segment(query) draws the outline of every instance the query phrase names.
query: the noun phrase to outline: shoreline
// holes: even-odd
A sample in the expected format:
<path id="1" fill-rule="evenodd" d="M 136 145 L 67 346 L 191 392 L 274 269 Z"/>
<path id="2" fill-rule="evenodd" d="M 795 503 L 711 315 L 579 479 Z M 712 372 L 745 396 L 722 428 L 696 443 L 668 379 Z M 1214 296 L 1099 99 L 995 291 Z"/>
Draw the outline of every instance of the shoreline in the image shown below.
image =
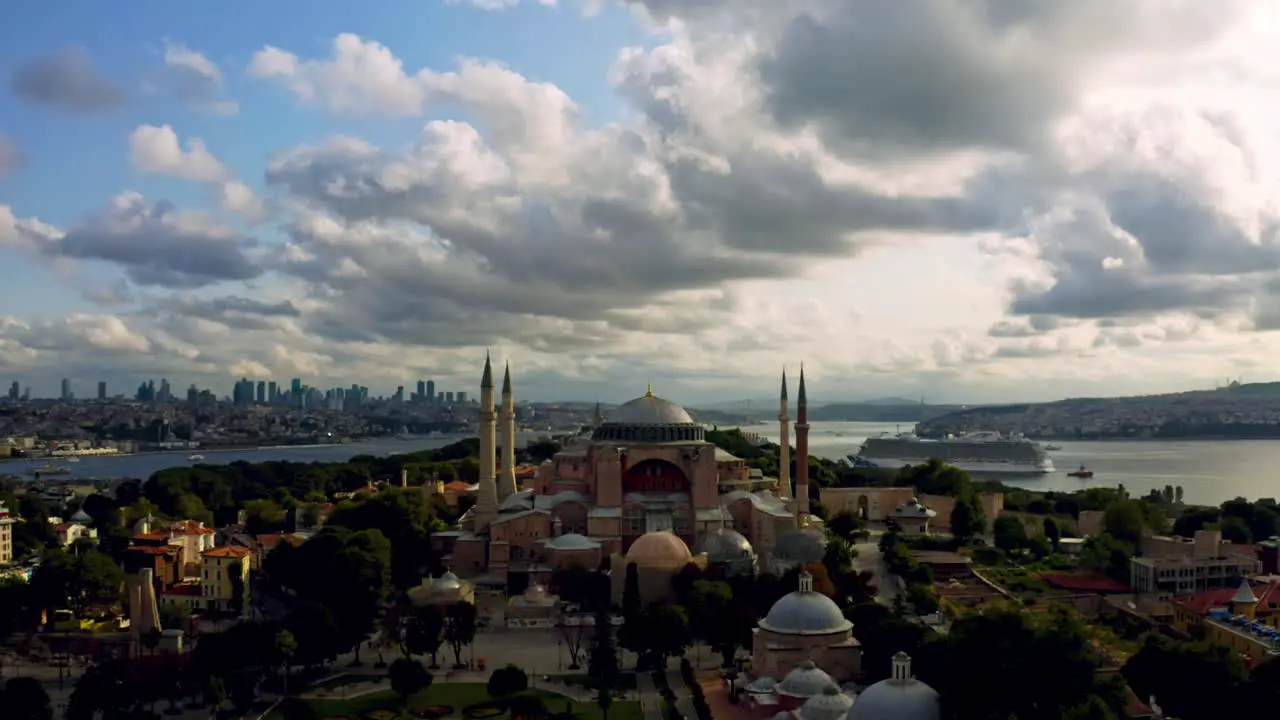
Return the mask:
<path id="1" fill-rule="evenodd" d="M 149 450 L 129 453 L 121 452 L 110 454 L 22 457 L 12 457 L 0 458 L 0 463 L 28 461 L 65 462 L 72 457 L 96 460 L 114 458 L 128 458 L 164 455 L 228 453 L 239 452 L 252 452 L 270 450 L 320 448 L 336 447 L 348 445 L 356 446 L 365 444 L 369 438 L 347 443 L 323 443 L 268 445 L 210 449 L 206 448 L 191 448 L 168 450 Z"/>

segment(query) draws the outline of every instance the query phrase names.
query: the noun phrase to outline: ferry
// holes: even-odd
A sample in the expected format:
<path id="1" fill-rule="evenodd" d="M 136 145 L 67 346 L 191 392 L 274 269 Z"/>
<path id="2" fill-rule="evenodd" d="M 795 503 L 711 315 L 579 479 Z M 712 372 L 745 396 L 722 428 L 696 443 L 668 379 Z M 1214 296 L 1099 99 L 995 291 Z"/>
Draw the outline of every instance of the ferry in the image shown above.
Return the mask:
<path id="1" fill-rule="evenodd" d="M 202 461 L 205 459 L 203 455 L 198 454 L 194 454 L 187 457 L 188 462 L 195 462 Z"/>
<path id="2" fill-rule="evenodd" d="M 1054 464 L 1043 446 L 1020 435 L 1004 436 L 994 431 L 975 431 L 956 437 L 950 436 L 939 440 L 921 438 L 913 433 L 884 434 L 866 440 L 857 454 L 849 456 L 849 460 L 857 467 L 897 469 L 907 465 L 918 465 L 935 458 L 971 473 L 988 474 L 1047 474 L 1055 471 Z"/>
<path id="3" fill-rule="evenodd" d="M 1057 451 L 1061 451 L 1063 449 L 1062 446 L 1054 444 L 1049 444 L 1044 446 L 1044 450 L 1051 452 Z"/>
<path id="4" fill-rule="evenodd" d="M 55 475 L 66 475 L 71 474 L 71 470 L 67 467 L 48 463 L 44 463 L 30 469 L 28 473 L 32 475 L 48 476 Z"/>

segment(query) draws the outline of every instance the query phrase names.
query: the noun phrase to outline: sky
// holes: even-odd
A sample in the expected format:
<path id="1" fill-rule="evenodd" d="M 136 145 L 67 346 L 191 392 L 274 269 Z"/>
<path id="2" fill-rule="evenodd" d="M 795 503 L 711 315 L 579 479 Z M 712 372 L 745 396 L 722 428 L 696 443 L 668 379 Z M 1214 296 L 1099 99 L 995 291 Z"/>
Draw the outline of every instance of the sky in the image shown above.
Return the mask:
<path id="1" fill-rule="evenodd" d="M 366 384 L 378 395 L 423 379 L 475 393 L 486 351 L 509 365 L 520 398 L 623 401 L 646 390 L 688 403 L 771 396 L 783 369 L 805 369 L 810 398 L 831 401 L 899 395 L 937 402 L 1036 401 L 1083 395 L 1136 395 L 1280 379 L 1280 129 L 1280 9 L 1267 0 L 895 0 L 381 0 L 377 2 L 5 3 L 0 15 L 0 386 L 16 380 L 49 397 L 64 377 L 85 397 L 104 379 L 114 395 L 153 377 L 228 392 L 236 379 L 303 381 L 320 388 Z"/>

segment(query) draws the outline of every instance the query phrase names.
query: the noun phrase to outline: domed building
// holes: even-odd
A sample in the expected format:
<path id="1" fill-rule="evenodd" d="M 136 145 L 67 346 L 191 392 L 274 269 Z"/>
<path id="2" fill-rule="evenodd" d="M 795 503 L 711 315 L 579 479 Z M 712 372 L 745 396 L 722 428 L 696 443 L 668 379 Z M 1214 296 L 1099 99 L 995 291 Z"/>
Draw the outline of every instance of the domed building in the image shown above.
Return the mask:
<path id="1" fill-rule="evenodd" d="M 773 573 L 780 575 L 802 566 L 822 562 L 826 551 L 826 535 L 820 530 L 811 526 L 787 530 L 778 537 L 771 564 Z"/>
<path id="2" fill-rule="evenodd" d="M 831 679 L 842 682 L 855 677 L 861 673 L 861 645 L 853 635 L 853 627 L 833 600 L 813 589 L 813 578 L 808 572 L 800 572 L 799 589 L 778 600 L 758 624 L 754 634 L 752 650 L 752 672 L 756 675 L 783 677 L 808 663 L 821 667 Z"/>
<path id="3" fill-rule="evenodd" d="M 685 542 L 677 535 L 669 531 L 656 531 L 645 534 L 633 542 L 625 555 L 615 554 L 611 560 L 611 567 L 619 570 L 611 572 L 612 599 L 616 603 L 622 603 L 629 566 L 635 564 L 642 604 L 673 598 L 672 578 L 691 563 L 703 569 L 706 565 L 706 556 L 694 556 Z"/>
<path id="4" fill-rule="evenodd" d="M 606 556 L 622 560 L 613 566 L 615 578 L 622 576 L 634 545 L 651 533 L 665 533 L 681 541 L 686 557 L 664 539 L 663 550 L 652 544 L 635 560 L 645 568 L 670 567 L 680 554 L 683 564 L 706 554 L 738 571 L 756 566 L 755 556 L 771 558 L 778 537 L 810 522 L 808 499 L 807 403 L 802 372 L 796 429 L 795 488 L 791 487 L 789 462 L 776 479 L 749 474 L 746 462 L 706 441 L 706 429 L 685 408 L 648 390 L 643 395 L 598 416 L 589 433 L 573 439 L 539 467 L 531 484 L 523 490 L 513 487 L 505 472 L 499 479 L 496 465 L 498 416 L 491 363 L 486 359 L 480 394 L 480 465 L 475 504 L 463 517 L 457 530 L 436 534 L 437 550 L 456 571 L 482 585 L 518 587 L 536 583 L 548 584 L 555 568 L 576 564 L 595 569 Z M 501 419 L 505 464 L 515 422 L 508 411 L 515 403 L 509 372 L 503 377 Z M 782 432 L 790 437 L 784 377 L 780 417 Z M 557 539 L 572 534 L 571 542 Z"/>
<path id="5" fill-rule="evenodd" d="M 828 684 L 820 694 L 812 696 L 801 707 L 798 714 L 800 720 L 844 720 L 854 704 L 854 699 L 844 692 L 834 684 Z"/>
<path id="6" fill-rule="evenodd" d="M 728 528 L 722 528 L 706 533 L 699 545 L 700 553 L 705 555 L 708 567 L 715 567 L 720 569 L 726 577 L 754 575 L 758 568 L 756 555 L 749 541 L 740 533 Z"/>
<path id="7" fill-rule="evenodd" d="M 910 657 L 900 651 L 893 658 L 891 677 L 874 684 L 858 695 L 847 715 L 847 720 L 941 720 L 941 708 L 939 695 L 933 688 L 912 676 Z"/>

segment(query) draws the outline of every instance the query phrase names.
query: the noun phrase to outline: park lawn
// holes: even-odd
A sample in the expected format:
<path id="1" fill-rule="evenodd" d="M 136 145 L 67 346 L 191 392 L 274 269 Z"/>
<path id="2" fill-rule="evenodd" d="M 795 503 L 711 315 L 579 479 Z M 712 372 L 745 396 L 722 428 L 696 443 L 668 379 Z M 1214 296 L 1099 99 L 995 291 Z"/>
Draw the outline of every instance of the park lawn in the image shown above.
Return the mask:
<path id="1" fill-rule="evenodd" d="M 370 711 L 382 708 L 401 708 L 398 696 L 390 690 L 375 692 L 349 699 L 320 699 L 307 701 L 319 718 L 345 716 L 357 720 Z M 454 707 L 458 714 L 463 708 L 491 700 L 483 683 L 437 683 L 410 698 L 408 707 L 428 705 L 445 705 Z M 639 702 L 614 702 L 609 713 L 609 720 L 642 720 L 643 716 Z M 549 711 L 554 713 L 564 711 L 572 701 L 566 696 L 535 688 L 531 692 L 542 698 Z M 573 702 L 574 714 L 585 720 L 604 720 L 603 712 L 593 703 Z M 271 711 L 264 720 L 282 720 L 279 711 Z"/>

